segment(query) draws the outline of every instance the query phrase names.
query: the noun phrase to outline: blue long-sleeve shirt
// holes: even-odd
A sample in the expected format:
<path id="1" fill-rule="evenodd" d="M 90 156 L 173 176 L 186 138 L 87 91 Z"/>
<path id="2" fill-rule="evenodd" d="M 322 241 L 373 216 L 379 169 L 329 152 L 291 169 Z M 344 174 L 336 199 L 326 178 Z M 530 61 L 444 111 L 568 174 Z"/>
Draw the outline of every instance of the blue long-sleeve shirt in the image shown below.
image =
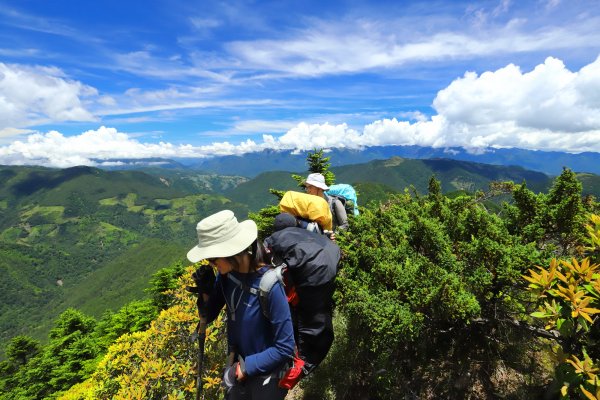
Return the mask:
<path id="1" fill-rule="evenodd" d="M 247 376 L 263 375 L 274 372 L 283 366 L 285 362 L 292 358 L 295 346 L 292 322 L 286 295 L 282 286 L 279 282 L 275 284 L 269 293 L 267 304 L 269 309 L 270 321 L 263 314 L 258 296 L 245 291 L 225 275 L 218 275 L 216 280 L 214 289 L 206 305 L 208 321 L 213 321 L 225 304 L 227 304 L 228 320 L 227 318 L 229 342 L 244 359 Z M 235 278 L 249 286 L 258 288 L 262 274 L 258 273 L 243 274 L 231 271 Z"/>

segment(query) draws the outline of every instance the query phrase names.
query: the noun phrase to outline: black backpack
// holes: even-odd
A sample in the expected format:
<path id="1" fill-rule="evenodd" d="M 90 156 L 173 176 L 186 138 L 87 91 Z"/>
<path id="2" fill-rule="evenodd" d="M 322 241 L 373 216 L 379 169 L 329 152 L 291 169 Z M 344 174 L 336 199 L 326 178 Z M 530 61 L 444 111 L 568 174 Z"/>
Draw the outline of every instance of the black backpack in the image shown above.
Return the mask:
<path id="1" fill-rule="evenodd" d="M 326 236 L 297 227 L 289 227 L 276 232 L 265 239 L 264 245 L 273 256 L 276 264 L 284 263 L 287 267 L 294 285 L 298 287 L 311 286 L 321 286 L 334 280 L 337 273 L 337 266 L 340 259 L 340 247 Z"/>
<path id="2" fill-rule="evenodd" d="M 246 285 L 241 282 L 233 276 L 227 276 L 231 281 L 243 290 L 259 297 L 262 312 L 268 320 L 269 318 L 267 301 L 269 293 L 275 284 L 279 281 L 285 286 L 306 287 L 321 287 L 335 280 L 337 268 L 341 253 L 339 247 L 331 240 L 327 236 L 298 227 L 289 227 L 276 232 L 264 240 L 266 250 L 272 255 L 275 267 L 263 271 L 258 288 Z M 301 296 L 298 301 L 302 302 Z"/>
<path id="3" fill-rule="evenodd" d="M 276 232 L 264 240 L 266 250 L 273 256 L 273 263 L 278 266 L 265 272 L 260 281 L 259 288 L 249 288 L 250 292 L 259 297 L 263 314 L 269 319 L 266 303 L 270 291 L 277 281 L 288 286 L 303 287 L 321 287 L 334 281 L 336 276 L 341 253 L 339 247 L 326 236 L 298 227 L 289 227 Z M 298 302 L 302 302 L 301 296 Z M 288 279 L 286 283 L 284 277 Z"/>

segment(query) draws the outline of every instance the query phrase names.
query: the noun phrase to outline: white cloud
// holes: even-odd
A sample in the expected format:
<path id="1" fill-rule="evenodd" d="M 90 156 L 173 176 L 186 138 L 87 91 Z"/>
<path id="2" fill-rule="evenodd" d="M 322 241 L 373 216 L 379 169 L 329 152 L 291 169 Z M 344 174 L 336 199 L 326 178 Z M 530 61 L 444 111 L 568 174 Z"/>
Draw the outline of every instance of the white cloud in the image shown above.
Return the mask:
<path id="1" fill-rule="evenodd" d="M 39 133 L 28 136 L 25 141 L 16 141 L 9 145 L 0 147 L 0 164 L 13 165 L 42 165 L 62 168 L 77 165 L 98 165 L 103 164 L 102 160 L 118 158 L 137 158 L 160 157 L 164 158 L 187 157 L 204 157 L 216 155 L 239 154 L 249 152 L 258 151 L 264 148 L 249 140 L 237 145 L 226 142 L 202 146 L 182 145 L 177 146 L 170 143 L 161 142 L 157 143 L 142 143 L 134 139 L 130 135 L 119 132 L 115 129 L 102 126 L 96 130 L 91 130 L 75 136 L 66 136 L 54 130 L 44 134 Z"/>
<path id="2" fill-rule="evenodd" d="M 517 66 L 511 65 L 493 72 L 487 72 L 478 76 L 473 73 L 468 73 L 462 78 L 456 80 L 438 94 L 433 104 L 438 113 L 446 118 L 450 123 L 467 124 L 472 127 L 482 126 L 511 125 L 526 131 L 531 130 L 577 134 L 590 131 L 597 131 L 600 127 L 600 58 L 577 72 L 570 72 L 561 61 L 554 58 L 550 58 L 530 72 L 522 73 Z"/>
<path id="3" fill-rule="evenodd" d="M 118 54 L 114 55 L 114 65 L 109 67 L 116 69 L 129 72 L 136 75 L 169 80 L 186 80 L 191 77 L 198 78 L 206 78 L 215 82 L 226 83 L 230 81 L 232 73 L 224 72 L 217 73 L 199 65 L 190 65 L 183 60 L 180 54 L 174 54 L 164 57 L 154 56 L 149 50 L 142 50 L 133 52 Z"/>
<path id="4" fill-rule="evenodd" d="M 189 20 L 194 28 L 201 30 L 203 30 L 217 27 L 223 24 L 218 19 L 212 18 L 191 17 Z"/>
<path id="5" fill-rule="evenodd" d="M 94 159 L 160 157 L 173 157 L 177 149 L 172 145 L 163 143 L 155 144 L 144 144 L 132 139 L 126 134 L 117 132 L 114 128 L 101 127 L 95 131 L 88 131 L 76 136 L 67 137 L 56 131 L 52 131 L 45 134 L 38 134 L 30 135 L 26 141 L 15 141 L 10 146 L 0 147 L 0 163 L 7 164 L 40 164 L 57 167 L 64 167 L 76 165 L 95 165 Z"/>
<path id="6" fill-rule="evenodd" d="M 119 95 L 100 95 L 95 88 L 68 78 L 62 70 L 54 67 L 30 66 L 0 63 L 0 133 L 5 137 L 11 132 L 20 133 L 19 129 L 58 122 L 79 121 L 97 121 L 102 117 L 129 114 L 134 114 L 176 110 L 215 108 L 228 108 L 267 105 L 273 102 L 268 99 L 258 99 L 254 100 L 218 98 L 219 89 L 215 86 L 191 87 L 176 87 L 172 86 L 158 90 L 144 90 L 137 88 L 132 88 Z"/>
<path id="7" fill-rule="evenodd" d="M 420 119 L 414 122 L 392 119 L 382 119 L 366 125 L 360 133 L 342 124 L 334 126 L 327 124 L 300 124 L 279 138 L 270 137 L 267 141 L 274 147 L 285 148 L 310 149 L 316 147 L 354 147 L 384 145 L 414 145 L 438 147 L 462 146 L 473 151 L 487 147 L 516 147 L 530 149 L 576 152 L 591 151 L 600 152 L 600 57 L 577 72 L 569 71 L 559 59 L 549 58 L 531 71 L 523 73 L 518 66 L 509 65 L 496 71 L 477 74 L 469 72 L 439 92 L 433 103 L 438 114 L 428 119 Z"/>
<path id="8" fill-rule="evenodd" d="M 66 79 L 60 69 L 44 67 L 27 67 L 19 65 L 0 63 L 0 128 L 31 126 L 42 121 L 93 121 L 94 117 L 85 107 L 82 103 L 82 98 L 97 95 L 96 90 L 79 82 Z"/>
<path id="9" fill-rule="evenodd" d="M 561 0 L 543 0 L 541 1 L 546 3 L 546 8 L 548 9 L 552 9 L 557 7 L 561 2 Z"/>
<path id="10" fill-rule="evenodd" d="M 527 73 L 512 64 L 494 71 L 489 71 L 478 75 L 470 71 L 439 92 L 433 103 L 438 115 L 410 120 L 381 119 L 365 125 L 362 130 L 351 128 L 347 124 L 313 123 L 300 122 L 281 136 L 267 134 L 287 123 L 276 120 L 272 126 L 266 121 L 253 120 L 237 122 L 237 129 L 246 128 L 248 133 L 255 133 L 262 127 L 264 134 L 260 143 L 249 139 L 238 144 L 223 142 L 203 146 L 185 145 L 176 146 L 169 143 L 142 143 L 134 139 L 131 134 L 120 133 L 114 128 L 103 127 L 77 136 L 67 137 L 55 131 L 31 135 L 24 141 L 17 141 L 0 148 L 0 164 L 39 164 L 62 167 L 80 164 L 95 165 L 94 159 L 164 157 L 204 157 L 218 155 L 239 154 L 267 149 L 309 150 L 316 147 L 331 148 L 356 148 L 381 145 L 416 145 L 443 148 L 460 146 L 476 152 L 489 147 L 515 147 L 529 149 L 574 152 L 592 151 L 600 152 L 600 56 L 595 61 L 575 72 L 568 70 L 560 59 L 550 58 Z"/>

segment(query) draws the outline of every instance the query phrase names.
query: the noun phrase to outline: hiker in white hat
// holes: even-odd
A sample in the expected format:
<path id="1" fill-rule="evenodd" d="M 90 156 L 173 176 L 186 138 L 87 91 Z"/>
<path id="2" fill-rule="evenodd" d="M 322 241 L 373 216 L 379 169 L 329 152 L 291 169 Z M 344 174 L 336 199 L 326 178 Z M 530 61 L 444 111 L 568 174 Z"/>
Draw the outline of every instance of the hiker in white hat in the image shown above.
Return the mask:
<path id="1" fill-rule="evenodd" d="M 306 193 L 324 198 L 328 203 L 331 209 L 334 231 L 337 229 L 348 229 L 348 217 L 344 206 L 339 199 L 329 196 L 324 192 L 330 188 L 326 183 L 324 176 L 320 173 L 310 173 L 303 183 Z"/>
<path id="2" fill-rule="evenodd" d="M 263 273 L 269 269 L 263 258 L 265 253 L 262 245 L 257 239 L 257 227 L 254 221 L 250 220 L 239 222 L 232 211 L 224 210 L 201 220 L 197 225 L 198 244 L 188 252 L 187 257 L 193 263 L 206 259 L 218 272 L 216 279 L 212 268 L 200 268 L 193 276 L 204 295 L 208 294 L 208 299 L 202 302 L 203 312 L 209 323 L 217 317 L 221 309 L 226 305 L 228 316 L 227 320 L 229 347 L 234 353 L 233 363 L 226 368 L 223 378 L 223 383 L 227 390 L 226 398 L 230 400 L 245 399 L 284 399 L 288 390 L 278 387 L 279 377 L 293 356 L 295 346 L 292 322 L 286 295 L 280 281 L 267 293 L 268 317 L 262 312 L 257 289 Z"/>

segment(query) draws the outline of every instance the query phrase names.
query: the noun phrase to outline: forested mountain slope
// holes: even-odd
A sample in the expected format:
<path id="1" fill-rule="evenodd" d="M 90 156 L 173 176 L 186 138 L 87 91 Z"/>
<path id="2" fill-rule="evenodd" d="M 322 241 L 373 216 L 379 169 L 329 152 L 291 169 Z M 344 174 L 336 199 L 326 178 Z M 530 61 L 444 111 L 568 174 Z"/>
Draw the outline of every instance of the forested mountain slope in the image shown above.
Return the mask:
<path id="1" fill-rule="evenodd" d="M 360 182 L 380 183 L 400 191 L 412 184 L 421 194 L 427 191 L 429 179 L 434 175 L 441 181 L 442 191 L 447 192 L 462 190 L 473 192 L 487 189 L 490 181 L 512 181 L 519 183 L 526 180 L 528 187 L 538 191 L 547 189 L 551 182 L 551 178 L 545 174 L 524 169 L 520 167 L 509 167 L 446 159 L 436 159 L 420 160 L 395 157 L 385 160 L 377 160 L 367 163 L 331 168 L 336 175 L 336 181 L 353 183 Z"/>
<path id="2" fill-rule="evenodd" d="M 174 189 L 171 178 L 153 176 L 139 171 L 108 171 L 87 167 L 52 169 L 36 167 L 0 167 L 0 338 L 3 343 L 10 337 L 22 332 L 40 338 L 46 335 L 51 321 L 68 306 L 76 306 L 97 317 L 107 308 L 114 309 L 133 299 L 144 297 L 143 287 L 153 272 L 161 267 L 185 256 L 185 249 L 194 243 L 194 228 L 199 216 L 229 207 L 243 215 L 247 212 L 246 205 L 233 203 L 221 196 L 212 194 L 196 194 L 182 186 Z"/>

